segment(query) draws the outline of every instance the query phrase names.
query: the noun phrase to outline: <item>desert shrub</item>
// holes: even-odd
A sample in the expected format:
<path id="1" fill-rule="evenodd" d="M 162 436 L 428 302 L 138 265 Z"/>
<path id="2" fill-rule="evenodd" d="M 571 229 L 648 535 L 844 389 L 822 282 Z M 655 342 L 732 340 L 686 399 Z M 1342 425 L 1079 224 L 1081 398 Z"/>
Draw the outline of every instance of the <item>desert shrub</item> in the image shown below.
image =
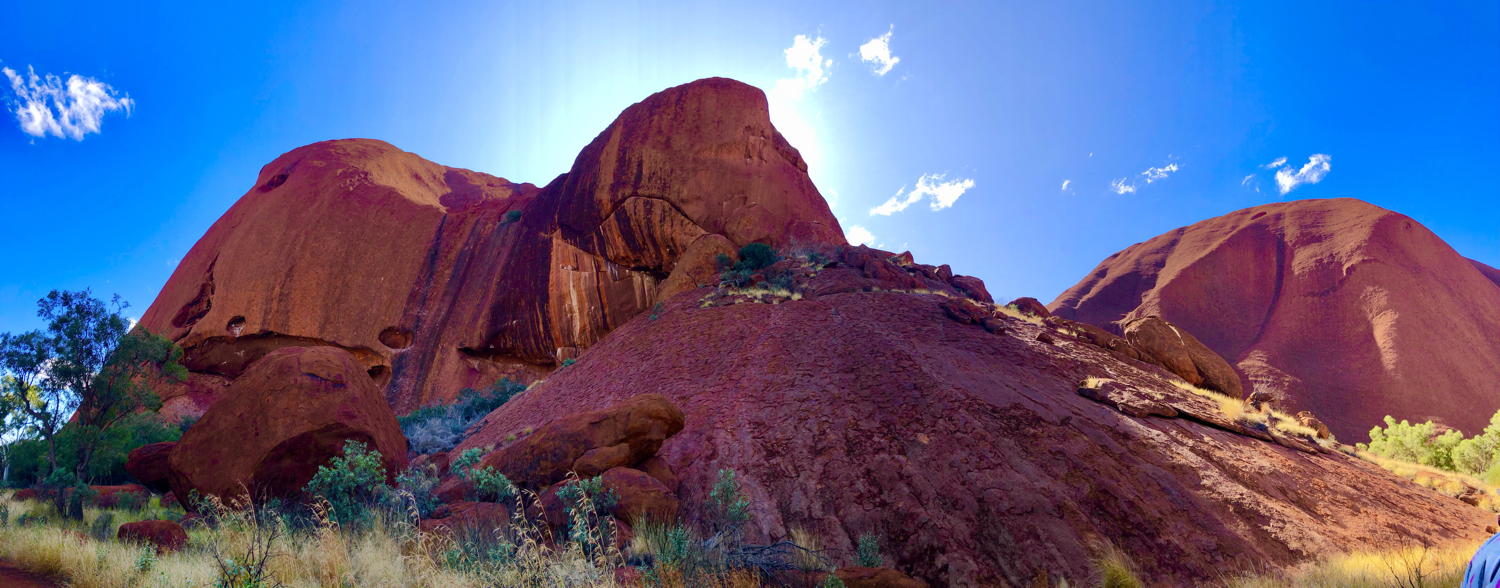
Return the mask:
<path id="1" fill-rule="evenodd" d="M 618 496 L 604 487 L 600 477 L 581 479 L 570 473 L 570 481 L 556 493 L 565 508 L 568 538 L 591 558 L 599 555 L 598 551 L 614 544 L 615 529 L 610 513 L 618 502 Z"/>
<path id="2" fill-rule="evenodd" d="M 469 448 L 452 462 L 451 470 L 462 479 L 469 483 L 473 498 L 480 501 L 500 502 L 516 495 L 516 488 L 506 477 L 491 466 L 477 466 L 485 451 L 479 448 Z"/>
<path id="3" fill-rule="evenodd" d="M 436 488 L 441 481 L 434 464 L 427 464 L 422 467 L 412 467 L 400 473 L 397 478 L 397 488 L 409 496 L 418 513 L 420 518 L 427 518 L 440 503 L 435 493 Z"/>
<path id="4" fill-rule="evenodd" d="M 320 497 L 328 502 L 330 517 L 342 525 L 363 526 L 371 521 L 371 509 L 389 500 L 390 489 L 386 484 L 386 475 L 381 454 L 358 441 L 347 440 L 342 455 L 330 459 L 328 463 L 319 467 L 317 472 L 304 488 L 309 495 Z"/>
<path id="5" fill-rule="evenodd" d="M 120 492 L 115 494 L 115 508 L 130 511 L 137 511 L 142 509 L 147 503 L 147 498 L 141 494 L 136 492 Z"/>
<path id="6" fill-rule="evenodd" d="M 884 558 L 881 552 L 878 536 L 867 533 L 859 536 L 857 541 L 856 552 L 856 565 L 866 567 L 879 567 L 883 565 Z"/>
<path id="7" fill-rule="evenodd" d="M 1384 418 L 1385 426 L 1371 428 L 1369 444 L 1358 444 L 1359 448 L 1379 456 L 1455 471 L 1453 451 L 1463 439 L 1462 432 L 1451 430 L 1438 435 L 1436 423 L 1429 422 L 1413 424 L 1405 420 L 1398 422 L 1389 415 Z"/>
<path id="8" fill-rule="evenodd" d="M 90 528 L 90 536 L 98 540 L 108 540 L 114 536 L 114 514 L 108 511 L 101 511 L 92 522 Z"/>
<path id="9" fill-rule="evenodd" d="M 524 384 L 503 378 L 485 390 L 462 389 L 453 404 L 422 407 L 397 419 L 408 441 L 411 450 L 418 454 L 428 454 L 450 450 L 460 442 L 469 426 L 526 389 Z"/>
<path id="10" fill-rule="evenodd" d="M 1099 577 L 1099 587 L 1104 588 L 1144 588 L 1145 584 L 1139 579 L 1132 561 L 1123 551 L 1111 544 L 1105 544 L 1097 547 L 1098 552 L 1094 559 L 1094 563 Z"/>
<path id="11" fill-rule="evenodd" d="M 721 273 L 720 278 L 721 282 L 733 287 L 742 288 L 751 285 L 754 273 L 752 270 L 740 269 L 730 269 Z"/>
<path id="12" fill-rule="evenodd" d="M 781 259 L 778 253 L 768 245 L 763 243 L 750 243 L 740 248 L 738 252 L 739 261 L 735 264 L 734 268 L 754 271 L 768 267 Z"/>
<path id="13" fill-rule="evenodd" d="M 712 529 L 722 535 L 735 535 L 749 519 L 749 500 L 744 495 L 739 485 L 736 472 L 731 469 L 721 469 L 718 473 L 717 479 L 710 491 L 708 510 Z"/>
<path id="14" fill-rule="evenodd" d="M 0 504 L 0 527 L 8 526 L 10 519 L 9 507 L 8 504 Z"/>

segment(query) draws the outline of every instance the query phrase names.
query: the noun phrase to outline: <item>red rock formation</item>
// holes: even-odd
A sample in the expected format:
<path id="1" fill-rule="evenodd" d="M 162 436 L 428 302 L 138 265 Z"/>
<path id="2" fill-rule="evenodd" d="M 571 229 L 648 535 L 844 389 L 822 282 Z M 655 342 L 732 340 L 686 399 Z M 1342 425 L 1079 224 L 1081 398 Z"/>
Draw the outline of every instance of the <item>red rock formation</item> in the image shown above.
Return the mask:
<path id="1" fill-rule="evenodd" d="M 390 478 L 407 465 L 407 444 L 388 405 L 362 367 L 349 354 L 330 346 L 279 348 L 253 364 L 180 440 L 168 457 L 172 493 L 184 500 L 194 489 L 201 495 L 242 496 L 247 490 L 255 495 L 298 496 L 321 464 L 342 453 L 346 440 L 357 440 L 380 452 Z"/>
<path id="2" fill-rule="evenodd" d="M 907 281 L 877 264 L 869 274 L 846 263 L 872 257 L 854 254 L 793 285 L 802 299 L 760 297 L 702 288 L 668 299 L 654 321 L 643 316 L 617 329 L 577 361 L 488 415 L 457 449 L 504 444 L 507 437 L 574 415 L 608 408 L 648 390 L 670 399 L 685 415 L 683 430 L 665 441 L 657 454 L 680 475 L 679 507 L 691 525 L 699 522 L 719 468 L 734 468 L 752 504 L 751 541 L 785 539 L 796 526 L 817 535 L 833 556 L 851 559 L 857 537 L 868 532 L 887 538 L 889 564 L 935 585 L 1026 585 L 1042 571 L 1081 581 L 1090 575 L 1091 542 L 1106 537 L 1134 556 L 1153 585 L 1188 585 L 1217 578 L 1221 570 L 1290 564 L 1345 550 L 1382 549 L 1402 541 L 1476 539 L 1494 516 L 1400 479 L 1367 462 L 1297 439 L 1256 432 L 1224 420 L 1214 402 L 1180 390 L 1157 368 L 1122 358 L 1049 327 L 1007 317 L 999 334 L 948 317 L 942 306 L 952 295 L 891 291 L 887 286 Z M 1088 399 L 1075 390 L 1089 376 L 1109 376 L 1122 384 L 1112 404 Z M 1054 332 L 1054 346 L 1035 341 L 1043 331 Z"/>
<path id="3" fill-rule="evenodd" d="M 1351 198 L 1275 203 L 1238 211 L 1170 232 L 1114 254 L 1050 305 L 1056 315 L 1113 328 L 1132 318 L 1156 314 L 1189 331 L 1229 361 L 1243 374 L 1252 390 L 1266 390 L 1285 397 L 1293 409 L 1312 409 L 1341 439 L 1359 441 L 1387 414 L 1404 419 L 1438 418 L 1470 433 L 1481 429 L 1500 402 L 1500 339 L 1500 290 L 1493 270 L 1462 257 L 1435 235 L 1410 218 Z"/>
<path id="4" fill-rule="evenodd" d="M 161 493 L 169 490 L 170 467 L 168 457 L 172 449 L 176 446 L 176 442 L 160 442 L 142 446 L 131 451 L 127 456 L 125 467 L 128 473 L 143 485 L 154 492 Z"/>
<path id="5" fill-rule="evenodd" d="M 165 520 L 146 520 L 122 524 L 117 531 L 117 538 L 123 542 L 134 542 L 149 545 L 162 552 L 171 552 L 180 550 L 188 544 L 188 537 L 186 531 L 176 522 Z"/>
<path id="6" fill-rule="evenodd" d="M 542 189 L 471 171 L 440 166 L 375 140 L 327 141 L 293 150 L 265 166 L 255 184 L 193 247 L 144 316 L 140 325 L 182 343 L 195 378 L 183 385 L 162 387 L 165 405 L 172 416 L 199 414 L 256 359 L 278 347 L 324 345 L 348 350 L 382 388 L 398 412 L 454 396 L 461 388 L 486 386 L 501 376 L 532 380 L 671 293 L 717 281 L 713 257 L 758 240 L 783 248 L 844 243 L 841 229 L 807 175 L 805 162 L 771 125 L 763 92 L 733 80 L 712 78 L 665 90 L 631 107 L 582 151 L 571 170 Z"/>

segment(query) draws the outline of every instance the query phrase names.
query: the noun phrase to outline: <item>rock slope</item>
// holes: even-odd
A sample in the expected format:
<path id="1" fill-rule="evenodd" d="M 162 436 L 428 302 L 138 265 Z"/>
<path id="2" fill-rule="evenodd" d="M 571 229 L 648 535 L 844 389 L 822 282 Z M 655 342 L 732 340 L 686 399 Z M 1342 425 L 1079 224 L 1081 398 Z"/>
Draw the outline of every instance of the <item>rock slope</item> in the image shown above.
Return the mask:
<path id="1" fill-rule="evenodd" d="M 576 362 L 487 416 L 458 450 L 495 444 L 497 453 L 560 416 L 604 409 L 647 391 L 665 396 L 683 410 L 686 427 L 662 445 L 658 454 L 680 478 L 680 499 L 690 520 L 699 514 L 719 468 L 734 468 L 749 489 L 757 539 L 780 540 L 799 527 L 820 537 L 836 558 L 851 558 L 855 541 L 863 532 L 886 536 L 896 567 L 940 586 L 1029 585 L 1040 574 L 1086 579 L 1095 543 L 1109 540 L 1134 556 L 1153 585 L 1195 585 L 1227 571 L 1286 564 L 1345 550 L 1380 549 L 1412 540 L 1444 541 L 1481 536 L 1491 514 L 1408 483 L 1371 464 L 1304 440 L 1254 432 L 1219 413 L 1216 403 L 1172 385 L 1173 376 L 1154 366 L 1122 357 L 1050 323 L 991 314 L 977 321 L 953 306 L 988 308 L 932 281 L 927 289 L 902 286 L 938 274 L 933 267 L 885 261 L 881 253 L 857 247 L 828 267 L 802 269 L 790 294 L 699 289 L 670 298 L 655 318 L 640 316 L 611 333 Z M 1090 376 L 1113 379 L 1102 393 L 1077 389 Z"/>
<path id="2" fill-rule="evenodd" d="M 1157 315 L 1184 328 L 1234 364 L 1254 391 L 1281 397 L 1293 408 L 1313 410 L 1345 441 L 1363 440 L 1384 415 L 1423 420 L 1433 418 L 1471 433 L 1483 428 L 1500 400 L 1500 315 L 1500 271 L 1464 258 L 1414 219 L 1348 198 L 1275 203 L 1238 211 L 1169 232 L 1116 253 L 1048 306 L 1059 316 L 1113 328 L 1138 317 Z"/>
<path id="3" fill-rule="evenodd" d="M 764 93 L 737 81 L 711 78 L 665 90 L 629 108 L 580 153 L 571 170 L 544 188 L 432 163 L 380 141 L 361 139 L 322 142 L 293 150 L 264 167 L 254 186 L 191 248 L 140 323 L 182 344 L 192 376 L 184 386 L 164 386 L 167 415 L 200 415 L 250 363 L 274 349 L 289 346 L 334 346 L 353 354 L 399 412 L 451 397 L 462 387 L 487 385 L 502 375 L 531 380 L 671 294 L 715 278 L 714 256 L 758 240 L 780 247 L 843 243 L 842 230 L 808 177 L 801 155 L 771 127 Z"/>

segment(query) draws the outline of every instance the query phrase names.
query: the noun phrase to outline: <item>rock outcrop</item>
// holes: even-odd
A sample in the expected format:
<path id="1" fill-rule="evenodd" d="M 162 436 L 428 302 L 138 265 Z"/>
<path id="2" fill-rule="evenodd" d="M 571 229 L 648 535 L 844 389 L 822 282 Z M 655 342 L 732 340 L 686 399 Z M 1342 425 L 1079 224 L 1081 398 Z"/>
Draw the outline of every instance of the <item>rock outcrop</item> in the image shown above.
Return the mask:
<path id="1" fill-rule="evenodd" d="M 125 466 L 127 472 L 145 487 L 156 493 L 163 493 L 170 490 L 170 473 L 169 456 L 172 449 L 176 446 L 176 442 L 161 442 L 144 445 L 133 450 L 127 455 Z"/>
<path id="2" fill-rule="evenodd" d="M 1397 478 L 1371 463 L 1319 447 L 1313 440 L 1258 433 L 1219 414 L 1216 403 L 1170 384 L 1176 376 L 1069 335 L 1059 326 L 1008 317 L 992 306 L 942 288 L 907 289 L 927 271 L 867 247 L 851 252 L 828 252 L 811 272 L 794 271 L 788 295 L 725 287 L 687 291 L 609 334 L 576 362 L 482 419 L 457 450 L 494 445 L 505 451 L 506 439 L 574 415 L 606 410 L 649 389 L 681 407 L 684 429 L 663 442 L 657 455 L 679 478 L 679 510 L 691 525 L 700 522 L 718 470 L 734 469 L 752 504 L 751 541 L 785 540 L 797 526 L 819 537 L 832 557 L 851 560 L 858 536 L 869 533 L 888 538 L 889 565 L 935 585 L 1028 585 L 1039 573 L 1087 579 L 1094 540 L 1107 537 L 1133 556 L 1153 585 L 1192 585 L 1217 578 L 1222 570 L 1288 565 L 1348 550 L 1379 549 L 1398 542 L 1478 538 L 1493 515 Z M 1079 381 L 1096 376 L 1118 381 L 1120 398 L 1110 404 L 1079 395 Z M 944 311 L 955 299 L 1003 325 L 996 331 Z M 1036 341 L 1046 331 L 1055 344 Z"/>
<path id="3" fill-rule="evenodd" d="M 1231 363 L 1242 374 L 1251 391 L 1265 391 L 1286 399 L 1288 410 L 1311 409 L 1340 439 L 1361 440 L 1387 414 L 1412 421 L 1436 418 L 1472 434 L 1483 428 L 1500 400 L 1500 336 L 1500 289 L 1494 268 L 1464 258 L 1416 220 L 1357 200 L 1345 198 L 1274 203 L 1243 210 L 1177 229 L 1114 254 L 1048 306 L 1058 316 L 1119 330 L 1128 321 L 1155 314 L 1186 330 Z"/>
<path id="4" fill-rule="evenodd" d="M 394 416 L 374 382 L 352 355 L 331 346 L 311 347 L 285 347 L 274 350 L 248 368 L 230 387 L 225 398 L 214 404 L 192 428 L 187 431 L 169 455 L 170 485 L 176 497 L 185 501 L 191 491 L 226 498 L 252 493 L 257 499 L 265 496 L 298 497 L 319 466 L 342 453 L 347 440 L 359 441 L 381 452 L 387 473 L 392 477 L 407 466 L 407 444 Z"/>
<path id="5" fill-rule="evenodd" d="M 1239 375 L 1222 357 L 1204 345 L 1189 332 L 1155 316 L 1147 316 L 1128 321 L 1123 326 L 1126 339 L 1140 354 L 1144 360 L 1161 366 L 1193 385 L 1220 392 L 1241 399 L 1244 395 Z"/>
<path id="6" fill-rule="evenodd" d="M 150 546 L 161 552 L 172 552 L 179 551 L 187 545 L 189 538 L 182 526 L 175 522 L 166 520 L 146 520 L 121 524 L 117 532 L 117 538 L 123 542 L 134 542 Z"/>
<path id="7" fill-rule="evenodd" d="M 257 358 L 285 346 L 329 346 L 351 354 L 399 412 L 452 398 L 462 387 L 485 387 L 502 376 L 531 381 L 670 294 L 717 281 L 714 257 L 755 241 L 786 248 L 844 243 L 840 227 L 808 177 L 804 160 L 770 124 L 765 96 L 759 89 L 732 80 L 712 78 L 665 90 L 629 108 L 580 153 L 571 170 L 544 188 L 429 162 L 380 141 L 361 139 L 320 142 L 287 152 L 263 168 L 255 184 L 188 252 L 140 324 L 183 345 L 193 377 L 181 385 L 163 386 L 164 412 L 175 417 L 202 414 Z"/>

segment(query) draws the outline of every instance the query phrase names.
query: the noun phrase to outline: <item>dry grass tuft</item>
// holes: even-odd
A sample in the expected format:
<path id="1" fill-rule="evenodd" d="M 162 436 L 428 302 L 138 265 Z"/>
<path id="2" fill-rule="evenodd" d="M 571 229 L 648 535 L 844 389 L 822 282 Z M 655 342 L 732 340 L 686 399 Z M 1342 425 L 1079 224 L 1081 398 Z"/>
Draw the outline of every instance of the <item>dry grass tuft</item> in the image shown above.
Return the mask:
<path id="1" fill-rule="evenodd" d="M 1108 383 L 1116 381 L 1111 378 L 1090 376 L 1084 379 L 1080 386 L 1084 388 L 1097 389 Z"/>
<path id="2" fill-rule="evenodd" d="M 1012 305 L 995 305 L 994 309 L 999 312 L 1009 317 L 1024 321 L 1039 326 L 1046 324 L 1042 318 L 1032 314 L 1024 312 Z"/>
<path id="3" fill-rule="evenodd" d="M 1440 587 L 1457 586 L 1461 583 L 1467 564 L 1479 545 L 1463 543 L 1436 548 L 1415 546 L 1384 552 L 1353 553 L 1331 557 L 1288 570 L 1230 578 L 1223 584 L 1228 588 L 1279 588 L 1291 586 L 1303 588 L 1385 588 Z"/>

